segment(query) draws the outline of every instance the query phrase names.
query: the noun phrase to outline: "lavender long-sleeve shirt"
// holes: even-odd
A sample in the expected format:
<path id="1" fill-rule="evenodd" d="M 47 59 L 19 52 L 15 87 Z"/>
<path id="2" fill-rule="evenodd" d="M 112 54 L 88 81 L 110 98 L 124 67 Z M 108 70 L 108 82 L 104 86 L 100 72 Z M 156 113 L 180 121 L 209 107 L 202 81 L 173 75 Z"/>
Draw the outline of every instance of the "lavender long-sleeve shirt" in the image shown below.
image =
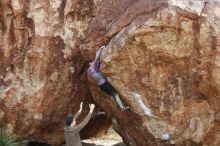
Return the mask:
<path id="1" fill-rule="evenodd" d="M 105 83 L 106 81 L 106 80 L 102 74 L 101 73 L 99 68 L 100 66 L 100 59 L 101 53 L 103 49 L 103 48 L 102 46 L 96 54 L 96 57 L 92 64 L 89 68 L 87 72 L 88 72 L 88 73 L 93 79 L 97 81 L 98 85 L 101 85 Z"/>

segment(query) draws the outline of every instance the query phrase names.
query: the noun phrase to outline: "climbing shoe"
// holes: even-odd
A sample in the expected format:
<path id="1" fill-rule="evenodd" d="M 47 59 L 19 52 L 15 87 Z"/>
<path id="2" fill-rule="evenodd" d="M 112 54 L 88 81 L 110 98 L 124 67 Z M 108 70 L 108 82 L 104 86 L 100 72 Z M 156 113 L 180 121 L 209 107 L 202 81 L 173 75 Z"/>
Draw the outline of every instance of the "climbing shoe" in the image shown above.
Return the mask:
<path id="1" fill-rule="evenodd" d="M 121 111 L 123 111 L 123 112 L 127 110 L 128 109 L 130 108 L 127 106 L 122 108 L 121 107 Z"/>

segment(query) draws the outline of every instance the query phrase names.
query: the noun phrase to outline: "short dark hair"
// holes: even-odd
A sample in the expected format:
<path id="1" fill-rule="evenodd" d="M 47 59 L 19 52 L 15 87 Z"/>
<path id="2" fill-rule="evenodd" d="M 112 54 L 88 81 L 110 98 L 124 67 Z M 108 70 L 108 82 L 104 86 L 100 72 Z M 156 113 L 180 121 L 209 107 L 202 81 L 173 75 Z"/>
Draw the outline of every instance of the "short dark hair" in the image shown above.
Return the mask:
<path id="1" fill-rule="evenodd" d="M 74 117 L 75 116 L 68 116 L 65 120 L 66 125 L 69 126 L 70 126 L 73 121 Z"/>

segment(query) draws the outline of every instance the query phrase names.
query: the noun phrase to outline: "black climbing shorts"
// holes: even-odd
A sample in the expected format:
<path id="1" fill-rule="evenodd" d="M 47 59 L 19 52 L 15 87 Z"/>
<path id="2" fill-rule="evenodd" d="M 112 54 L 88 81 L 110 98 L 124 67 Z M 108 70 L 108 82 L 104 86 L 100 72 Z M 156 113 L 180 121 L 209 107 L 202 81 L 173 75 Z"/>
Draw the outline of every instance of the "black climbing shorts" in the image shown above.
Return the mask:
<path id="1" fill-rule="evenodd" d="M 112 97 L 116 97 L 114 96 L 117 95 L 117 92 L 112 85 L 111 85 L 107 82 L 106 82 L 101 85 L 99 85 L 99 88 L 104 91 L 108 94 L 112 96 Z"/>

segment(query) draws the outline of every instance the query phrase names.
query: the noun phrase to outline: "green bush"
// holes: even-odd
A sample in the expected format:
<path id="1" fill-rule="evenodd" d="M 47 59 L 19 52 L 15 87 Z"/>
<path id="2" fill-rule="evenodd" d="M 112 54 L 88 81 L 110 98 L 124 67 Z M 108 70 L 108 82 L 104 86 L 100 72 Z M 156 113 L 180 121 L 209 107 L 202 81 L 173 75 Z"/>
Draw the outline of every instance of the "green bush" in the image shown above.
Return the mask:
<path id="1" fill-rule="evenodd" d="M 2 131 L 0 129 L 0 146 L 22 146 L 21 143 L 20 143 L 18 138 L 13 138 L 15 137 L 6 134 Z"/>

